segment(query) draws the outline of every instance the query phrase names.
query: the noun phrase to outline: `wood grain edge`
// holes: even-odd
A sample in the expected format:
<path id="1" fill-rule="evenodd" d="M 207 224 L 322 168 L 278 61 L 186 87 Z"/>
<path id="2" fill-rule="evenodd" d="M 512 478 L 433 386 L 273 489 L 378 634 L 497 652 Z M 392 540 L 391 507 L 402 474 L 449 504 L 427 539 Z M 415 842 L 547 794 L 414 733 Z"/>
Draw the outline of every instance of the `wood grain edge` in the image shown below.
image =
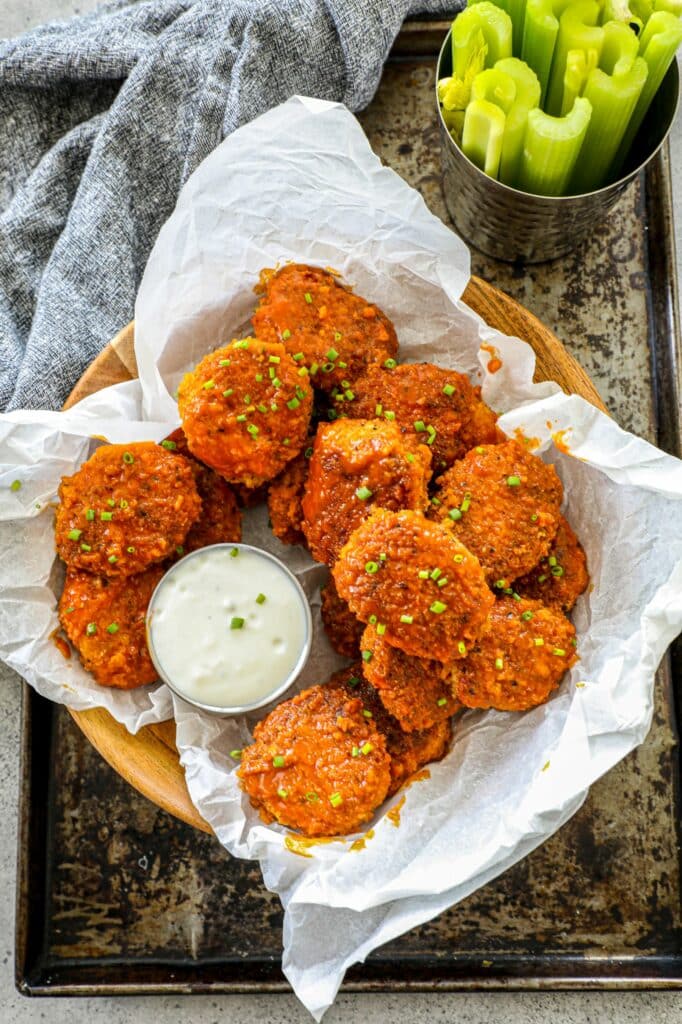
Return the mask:
<path id="1" fill-rule="evenodd" d="M 74 720 L 105 760 L 140 793 L 177 818 L 205 832 L 212 831 L 191 802 L 175 741 L 175 724 L 173 720 L 145 727 L 133 736 L 104 709 L 82 711 L 68 710 Z M 473 275 L 461 298 L 492 327 L 528 342 L 536 354 L 535 381 L 554 380 L 567 393 L 579 394 L 602 411 L 607 410 L 589 377 L 556 337 L 539 319 L 506 294 Z M 134 323 L 129 323 L 101 352 L 77 384 L 65 404 L 66 409 L 104 386 L 135 378 L 137 372 L 134 351 Z"/>

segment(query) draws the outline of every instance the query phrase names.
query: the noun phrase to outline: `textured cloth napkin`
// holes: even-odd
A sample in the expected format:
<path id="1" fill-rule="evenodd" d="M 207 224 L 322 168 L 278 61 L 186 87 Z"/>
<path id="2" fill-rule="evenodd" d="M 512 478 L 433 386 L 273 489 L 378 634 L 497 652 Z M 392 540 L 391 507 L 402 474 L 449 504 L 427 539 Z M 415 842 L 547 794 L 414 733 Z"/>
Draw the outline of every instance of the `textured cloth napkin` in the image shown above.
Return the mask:
<path id="1" fill-rule="evenodd" d="M 404 18 L 417 12 L 446 13 L 465 6 L 462 0 L 120 0 L 79 19 L 47 25 L 0 45 L 0 409 L 59 407 L 84 369 L 113 335 L 133 317 L 135 295 L 149 252 L 187 177 L 228 133 L 295 93 L 344 102 L 352 111 L 365 107 L 376 90 L 384 61 Z"/>

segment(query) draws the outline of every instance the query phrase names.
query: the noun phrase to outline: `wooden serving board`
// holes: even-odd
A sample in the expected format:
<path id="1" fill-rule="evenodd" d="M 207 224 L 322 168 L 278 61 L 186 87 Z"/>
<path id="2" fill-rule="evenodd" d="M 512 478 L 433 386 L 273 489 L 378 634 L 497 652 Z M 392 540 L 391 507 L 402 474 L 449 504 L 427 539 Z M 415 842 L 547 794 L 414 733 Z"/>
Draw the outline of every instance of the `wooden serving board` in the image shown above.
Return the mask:
<path id="1" fill-rule="evenodd" d="M 190 800 L 175 743 L 175 724 L 173 720 L 141 729 L 133 736 L 104 709 L 70 712 L 72 717 L 97 750 L 116 771 L 140 792 L 160 807 L 206 833 L 212 831 Z M 463 294 L 463 300 L 491 326 L 507 334 L 520 337 L 531 345 L 536 355 L 536 381 L 553 380 L 566 392 L 580 395 L 600 409 L 606 409 L 590 379 L 553 334 L 535 317 L 511 298 L 479 278 L 472 277 Z M 65 409 L 91 394 L 109 385 L 132 379 L 137 376 L 134 348 L 134 324 L 130 323 L 112 340 L 82 376 L 65 404 Z"/>

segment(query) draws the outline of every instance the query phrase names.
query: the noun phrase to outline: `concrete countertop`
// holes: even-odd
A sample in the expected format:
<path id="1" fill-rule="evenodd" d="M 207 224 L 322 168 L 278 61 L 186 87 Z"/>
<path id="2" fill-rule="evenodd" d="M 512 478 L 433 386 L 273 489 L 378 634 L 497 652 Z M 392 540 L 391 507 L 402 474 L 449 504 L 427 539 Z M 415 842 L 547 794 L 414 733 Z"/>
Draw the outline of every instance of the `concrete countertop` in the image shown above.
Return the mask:
<path id="1" fill-rule="evenodd" d="M 20 681 L 16 675 L 0 665 L 0 819 L 4 823 L 0 836 L 0 1004 L 3 1024 L 27 1024 L 44 1019 L 55 1024 L 145 1024 L 151 1017 L 161 1024 L 216 1024 L 220 1021 L 301 1024 L 312 1020 L 293 996 L 199 996 L 187 997 L 24 999 L 14 990 L 14 884 L 16 869 L 16 833 L 19 756 Z M 556 1024 L 663 1024 L 682 1023 L 682 996 L 674 992 L 578 992 L 572 993 L 342 995 L 324 1019 L 326 1024 L 360 1020 L 388 1024 L 398 1019 L 414 1024 L 457 1021 L 461 1024 L 503 1021 L 507 1024 L 541 1024 L 550 1019 Z M 0 38 L 11 37 L 44 21 L 84 13 L 97 7 L 97 0 L 0 0 Z M 676 222 L 682 224 L 682 116 L 679 112 L 671 136 L 674 199 Z M 682 230 L 677 231 L 677 264 L 682 267 Z"/>

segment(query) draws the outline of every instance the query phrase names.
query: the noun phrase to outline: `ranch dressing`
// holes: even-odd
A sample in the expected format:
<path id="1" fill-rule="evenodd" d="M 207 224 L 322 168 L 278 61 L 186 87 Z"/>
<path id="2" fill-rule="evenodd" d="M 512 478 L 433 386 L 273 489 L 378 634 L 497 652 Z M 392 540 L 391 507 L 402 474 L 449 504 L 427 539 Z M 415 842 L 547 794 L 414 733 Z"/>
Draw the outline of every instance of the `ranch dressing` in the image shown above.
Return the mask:
<path id="1" fill-rule="evenodd" d="M 197 550 L 174 565 L 161 580 L 151 600 L 146 620 L 150 653 L 160 676 L 181 696 L 194 703 L 222 710 L 238 710 L 263 704 L 287 687 L 301 669 L 308 655 L 311 635 L 310 609 L 298 582 L 279 561 L 263 551 L 243 545 L 219 544 Z"/>

